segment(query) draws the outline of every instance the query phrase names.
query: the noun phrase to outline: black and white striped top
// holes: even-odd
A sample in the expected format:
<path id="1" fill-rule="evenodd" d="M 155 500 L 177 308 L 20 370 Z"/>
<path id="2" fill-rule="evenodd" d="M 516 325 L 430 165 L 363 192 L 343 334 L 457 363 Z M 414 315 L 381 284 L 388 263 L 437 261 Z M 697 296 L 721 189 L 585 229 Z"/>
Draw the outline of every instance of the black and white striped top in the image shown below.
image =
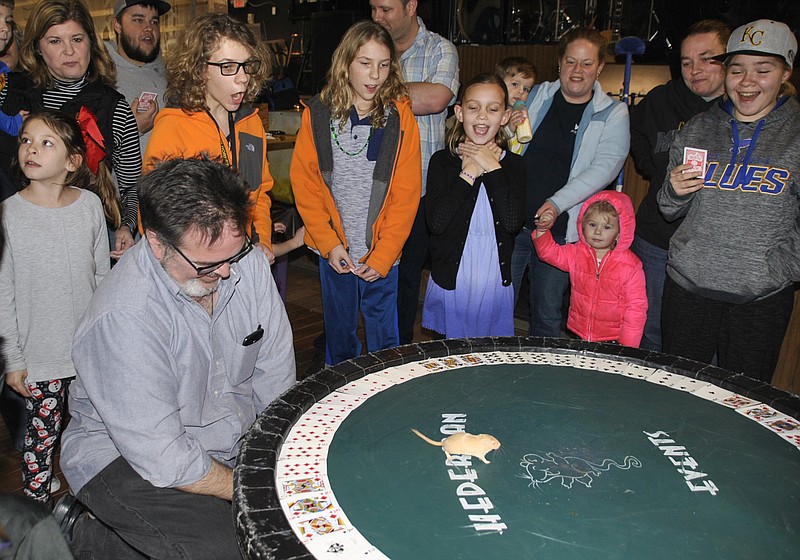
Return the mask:
<path id="1" fill-rule="evenodd" d="M 122 224 L 130 229 L 135 234 L 137 230 L 138 217 L 138 193 L 136 187 L 142 168 L 141 154 L 139 144 L 139 135 L 135 117 L 126 101 L 122 98 L 113 112 L 112 125 L 114 150 L 110 155 L 114 175 L 122 204 Z M 43 93 L 43 105 L 49 109 L 57 110 L 76 97 L 87 83 L 84 78 L 76 82 L 66 82 L 55 80 L 55 88 Z M 0 107 L 5 101 L 7 93 L 8 81 L 0 92 Z"/>

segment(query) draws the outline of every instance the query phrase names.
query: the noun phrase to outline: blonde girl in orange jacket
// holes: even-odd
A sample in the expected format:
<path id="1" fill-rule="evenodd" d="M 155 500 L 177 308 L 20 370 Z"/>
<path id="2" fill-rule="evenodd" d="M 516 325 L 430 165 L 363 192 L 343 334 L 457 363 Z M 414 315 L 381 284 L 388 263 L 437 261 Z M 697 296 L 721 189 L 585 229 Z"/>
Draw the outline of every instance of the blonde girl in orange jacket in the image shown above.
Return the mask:
<path id="1" fill-rule="evenodd" d="M 305 243 L 320 256 L 320 274 L 326 335 L 326 363 L 334 364 L 361 354 L 361 344 L 356 333 L 361 312 L 369 352 L 399 344 L 396 308 L 397 286 L 397 263 L 415 217 L 421 191 L 421 160 L 418 128 L 412 112 L 392 39 L 385 29 L 371 21 L 361 21 L 348 30 L 334 53 L 327 83 L 320 94 L 309 101 L 304 113 L 293 156 L 290 173 L 296 204 L 306 226 Z"/>

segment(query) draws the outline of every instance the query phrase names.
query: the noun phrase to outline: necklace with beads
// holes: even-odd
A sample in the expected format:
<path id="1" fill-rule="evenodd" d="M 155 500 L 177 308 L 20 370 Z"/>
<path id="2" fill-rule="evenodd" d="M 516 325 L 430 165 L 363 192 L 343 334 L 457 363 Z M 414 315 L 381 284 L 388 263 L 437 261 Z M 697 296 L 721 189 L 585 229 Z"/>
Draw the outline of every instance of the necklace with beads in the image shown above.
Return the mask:
<path id="1" fill-rule="evenodd" d="M 369 143 L 374 128 L 370 127 L 370 131 L 366 140 L 363 146 L 355 152 L 351 152 L 345 149 L 340 143 L 338 139 L 338 135 L 336 129 L 335 123 L 332 120 L 331 123 L 330 128 L 334 142 L 341 151 L 348 156 L 353 157 L 360 155 L 367 147 Z"/>

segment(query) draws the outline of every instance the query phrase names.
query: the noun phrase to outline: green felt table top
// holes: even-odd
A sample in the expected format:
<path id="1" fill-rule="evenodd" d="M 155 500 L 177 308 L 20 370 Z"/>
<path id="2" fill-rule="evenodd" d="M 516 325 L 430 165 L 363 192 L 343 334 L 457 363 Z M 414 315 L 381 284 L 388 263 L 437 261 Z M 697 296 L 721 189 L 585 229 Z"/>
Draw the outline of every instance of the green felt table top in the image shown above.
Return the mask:
<path id="1" fill-rule="evenodd" d="M 504 364 L 457 369 L 411 380 L 378 393 L 352 412 L 338 429 L 328 451 L 328 475 L 337 500 L 352 523 L 374 545 L 393 560 L 429 558 L 649 558 L 798 558 L 800 551 L 800 450 L 737 411 L 682 391 L 620 375 L 550 365 Z M 449 465 L 442 450 L 419 439 L 411 431 L 414 427 L 437 441 L 453 430 L 490 434 L 499 439 L 503 447 L 486 455 L 492 464 L 457 457 Z"/>

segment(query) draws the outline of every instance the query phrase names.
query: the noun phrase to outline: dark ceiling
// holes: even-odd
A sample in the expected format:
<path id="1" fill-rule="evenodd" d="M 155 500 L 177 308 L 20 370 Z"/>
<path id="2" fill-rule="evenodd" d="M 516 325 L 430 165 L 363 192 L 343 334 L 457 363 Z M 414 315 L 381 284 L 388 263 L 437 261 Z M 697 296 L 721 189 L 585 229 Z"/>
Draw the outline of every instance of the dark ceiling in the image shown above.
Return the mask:
<path id="1" fill-rule="evenodd" d="M 448 1 L 420 0 L 418 11 L 430 28 L 458 42 L 473 42 L 489 44 L 521 42 L 553 42 L 571 26 L 590 22 L 600 29 L 618 30 L 620 37 L 633 35 L 642 38 L 647 44 L 645 62 L 668 63 L 681 38 L 692 23 L 705 18 L 721 19 L 734 28 L 746 22 L 761 18 L 775 19 L 787 23 L 795 32 L 800 26 L 800 0 L 542 0 L 452 0 Z"/>

